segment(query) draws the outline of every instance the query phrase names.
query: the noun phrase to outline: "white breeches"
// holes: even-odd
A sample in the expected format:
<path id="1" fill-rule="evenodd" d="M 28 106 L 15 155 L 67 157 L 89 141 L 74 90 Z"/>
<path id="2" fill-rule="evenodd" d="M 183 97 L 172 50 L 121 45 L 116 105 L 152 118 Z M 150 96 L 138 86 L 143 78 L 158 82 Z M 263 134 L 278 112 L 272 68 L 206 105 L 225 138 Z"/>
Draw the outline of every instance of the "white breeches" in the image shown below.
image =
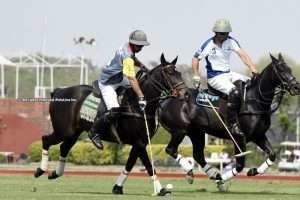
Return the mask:
<path id="1" fill-rule="evenodd" d="M 238 80 L 241 80 L 245 82 L 251 78 L 248 77 L 235 72 L 228 72 L 230 73 L 226 73 L 218 75 L 212 78 L 208 79 L 208 84 L 215 89 L 219 91 L 228 95 L 235 86 L 233 83 Z"/>
<path id="2" fill-rule="evenodd" d="M 109 110 L 114 107 L 119 107 L 119 105 L 116 91 L 115 91 L 118 87 L 122 86 L 127 88 L 131 87 L 129 81 L 126 77 L 123 77 L 123 81 L 117 84 L 109 85 L 103 85 L 99 80 L 98 82 L 99 88 L 101 91 L 104 101 L 105 104 L 107 108 L 107 110 Z"/>

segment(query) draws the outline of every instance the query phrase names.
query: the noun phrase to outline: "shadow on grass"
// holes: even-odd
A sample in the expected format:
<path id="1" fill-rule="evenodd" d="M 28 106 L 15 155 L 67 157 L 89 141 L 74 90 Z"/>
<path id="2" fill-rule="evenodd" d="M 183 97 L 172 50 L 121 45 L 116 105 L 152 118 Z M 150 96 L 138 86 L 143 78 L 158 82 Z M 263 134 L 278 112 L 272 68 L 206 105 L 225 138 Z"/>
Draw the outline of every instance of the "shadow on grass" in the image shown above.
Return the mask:
<path id="1" fill-rule="evenodd" d="M 239 191 L 231 191 L 225 192 L 213 191 L 209 191 L 205 188 L 199 188 L 201 189 L 191 190 L 175 190 L 172 192 L 177 194 L 176 195 L 182 196 L 185 194 L 191 194 L 208 193 L 214 194 L 229 195 L 257 195 L 274 196 L 281 196 L 285 195 L 290 196 L 296 196 L 300 194 L 298 193 L 292 193 L 280 192 L 262 191 L 247 192 Z M 182 195 L 179 194 L 182 193 Z"/>
<path id="2" fill-rule="evenodd" d="M 92 192 L 86 191 L 80 191 L 72 192 L 74 191 L 70 192 L 72 191 L 68 192 L 60 192 L 58 193 L 67 194 L 77 194 L 92 195 L 107 195 L 112 196 L 110 195 L 117 196 L 123 196 L 123 195 L 128 196 L 148 196 L 147 193 L 125 193 L 122 195 L 118 195 L 114 194 L 110 192 L 94 192 L 90 191 Z M 149 195 L 150 196 L 151 196 L 150 192 Z"/>
<path id="3" fill-rule="evenodd" d="M 247 192 L 237 191 L 233 191 L 223 192 L 215 191 L 210 193 L 229 195 L 266 195 L 264 196 L 273 195 L 271 196 L 275 195 L 279 195 L 280 196 L 284 195 L 295 196 L 300 194 L 298 193 L 293 193 L 277 192 L 263 191 Z"/>

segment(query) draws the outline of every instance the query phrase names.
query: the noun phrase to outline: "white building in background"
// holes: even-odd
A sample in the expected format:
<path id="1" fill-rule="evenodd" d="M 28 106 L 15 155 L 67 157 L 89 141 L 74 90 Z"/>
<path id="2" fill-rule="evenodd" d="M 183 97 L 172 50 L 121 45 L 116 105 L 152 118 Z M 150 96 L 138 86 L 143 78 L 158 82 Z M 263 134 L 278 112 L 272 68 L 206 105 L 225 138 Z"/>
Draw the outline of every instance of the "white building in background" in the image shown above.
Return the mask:
<path id="1" fill-rule="evenodd" d="M 76 68 L 80 69 L 80 75 L 79 80 L 80 80 L 79 84 L 88 84 L 88 65 L 84 61 L 83 57 L 80 58 L 68 56 L 68 60 L 67 64 L 65 58 L 60 59 L 52 63 L 45 60 L 43 56 L 37 54 L 31 55 L 25 53 L 21 53 L 17 56 L 19 57 L 19 62 L 14 63 L 8 59 L 0 55 L 1 75 L 0 85 L 1 93 L 1 98 L 5 98 L 5 67 L 15 67 L 15 99 L 19 98 L 19 91 L 20 87 L 19 74 L 20 68 L 35 69 L 36 73 L 36 84 L 34 88 L 32 88 L 33 93 L 33 97 L 37 98 L 42 97 L 40 98 L 45 98 L 47 93 L 53 91 L 55 83 L 54 82 L 54 72 L 55 68 Z M 46 68 L 49 68 L 50 72 L 50 85 L 44 85 L 45 71 Z"/>
<path id="2" fill-rule="evenodd" d="M 1 88 L 0 86 L 1 94 L 1 98 L 4 98 L 5 96 L 5 67 L 16 67 L 16 64 L 12 62 L 11 61 L 0 54 L 0 58 L 1 72 L 1 77 L 0 75 L 1 79 L 0 84 Z"/>

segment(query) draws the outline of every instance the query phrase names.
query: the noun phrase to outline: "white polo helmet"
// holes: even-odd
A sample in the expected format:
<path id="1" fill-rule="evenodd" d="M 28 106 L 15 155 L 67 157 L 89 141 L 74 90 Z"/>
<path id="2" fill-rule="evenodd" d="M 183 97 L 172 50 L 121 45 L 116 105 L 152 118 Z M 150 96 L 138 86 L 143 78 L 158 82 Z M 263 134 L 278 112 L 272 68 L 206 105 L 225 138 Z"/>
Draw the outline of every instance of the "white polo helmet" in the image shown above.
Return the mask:
<path id="1" fill-rule="evenodd" d="M 132 32 L 129 37 L 129 42 L 136 45 L 147 46 L 151 44 L 147 41 L 147 37 L 145 33 L 141 30 L 136 30 Z"/>
<path id="2" fill-rule="evenodd" d="M 225 19 L 218 19 L 215 23 L 212 30 L 214 31 L 212 32 L 231 32 L 232 30 L 229 20 Z"/>

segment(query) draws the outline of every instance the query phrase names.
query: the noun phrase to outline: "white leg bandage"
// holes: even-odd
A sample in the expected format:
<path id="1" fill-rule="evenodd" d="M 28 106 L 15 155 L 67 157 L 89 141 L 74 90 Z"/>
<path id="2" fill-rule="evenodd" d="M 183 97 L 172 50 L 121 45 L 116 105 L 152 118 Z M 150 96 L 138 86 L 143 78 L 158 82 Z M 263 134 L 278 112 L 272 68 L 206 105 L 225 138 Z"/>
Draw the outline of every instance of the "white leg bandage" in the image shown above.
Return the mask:
<path id="1" fill-rule="evenodd" d="M 59 160 L 59 162 L 56 170 L 56 174 L 59 176 L 62 176 L 63 175 L 66 161 L 66 158 L 65 157 L 61 157 L 60 155 Z"/>
<path id="2" fill-rule="evenodd" d="M 48 151 L 46 150 L 42 150 L 42 157 L 40 167 L 43 171 L 47 171 L 48 169 L 48 159 L 49 161 Z"/>
<path id="3" fill-rule="evenodd" d="M 193 169 L 193 167 L 191 163 L 185 158 L 181 155 L 179 153 L 176 159 L 176 160 L 184 170 L 186 172 L 188 172 Z"/>
<path id="4" fill-rule="evenodd" d="M 161 184 L 156 175 L 155 175 L 150 178 L 152 179 L 154 186 L 154 190 L 155 194 L 159 193 L 160 192 L 162 188 Z"/>
<path id="5" fill-rule="evenodd" d="M 117 179 L 115 183 L 117 185 L 121 187 L 122 187 L 126 180 L 127 180 L 129 173 L 128 171 L 124 170 L 123 170 Z"/>
<path id="6" fill-rule="evenodd" d="M 257 172 L 260 174 L 261 174 L 265 173 L 268 168 L 274 163 L 268 158 L 268 159 L 257 168 Z"/>
<path id="7" fill-rule="evenodd" d="M 216 176 L 219 172 L 217 169 L 212 166 L 208 164 L 206 164 L 203 168 L 204 172 L 206 173 L 209 178 L 215 178 Z"/>
<path id="8" fill-rule="evenodd" d="M 237 175 L 238 173 L 236 169 L 237 168 L 233 168 L 232 170 L 227 171 L 224 173 L 223 173 L 221 177 L 222 177 L 222 180 L 226 181 L 231 179 L 233 177 Z"/>

